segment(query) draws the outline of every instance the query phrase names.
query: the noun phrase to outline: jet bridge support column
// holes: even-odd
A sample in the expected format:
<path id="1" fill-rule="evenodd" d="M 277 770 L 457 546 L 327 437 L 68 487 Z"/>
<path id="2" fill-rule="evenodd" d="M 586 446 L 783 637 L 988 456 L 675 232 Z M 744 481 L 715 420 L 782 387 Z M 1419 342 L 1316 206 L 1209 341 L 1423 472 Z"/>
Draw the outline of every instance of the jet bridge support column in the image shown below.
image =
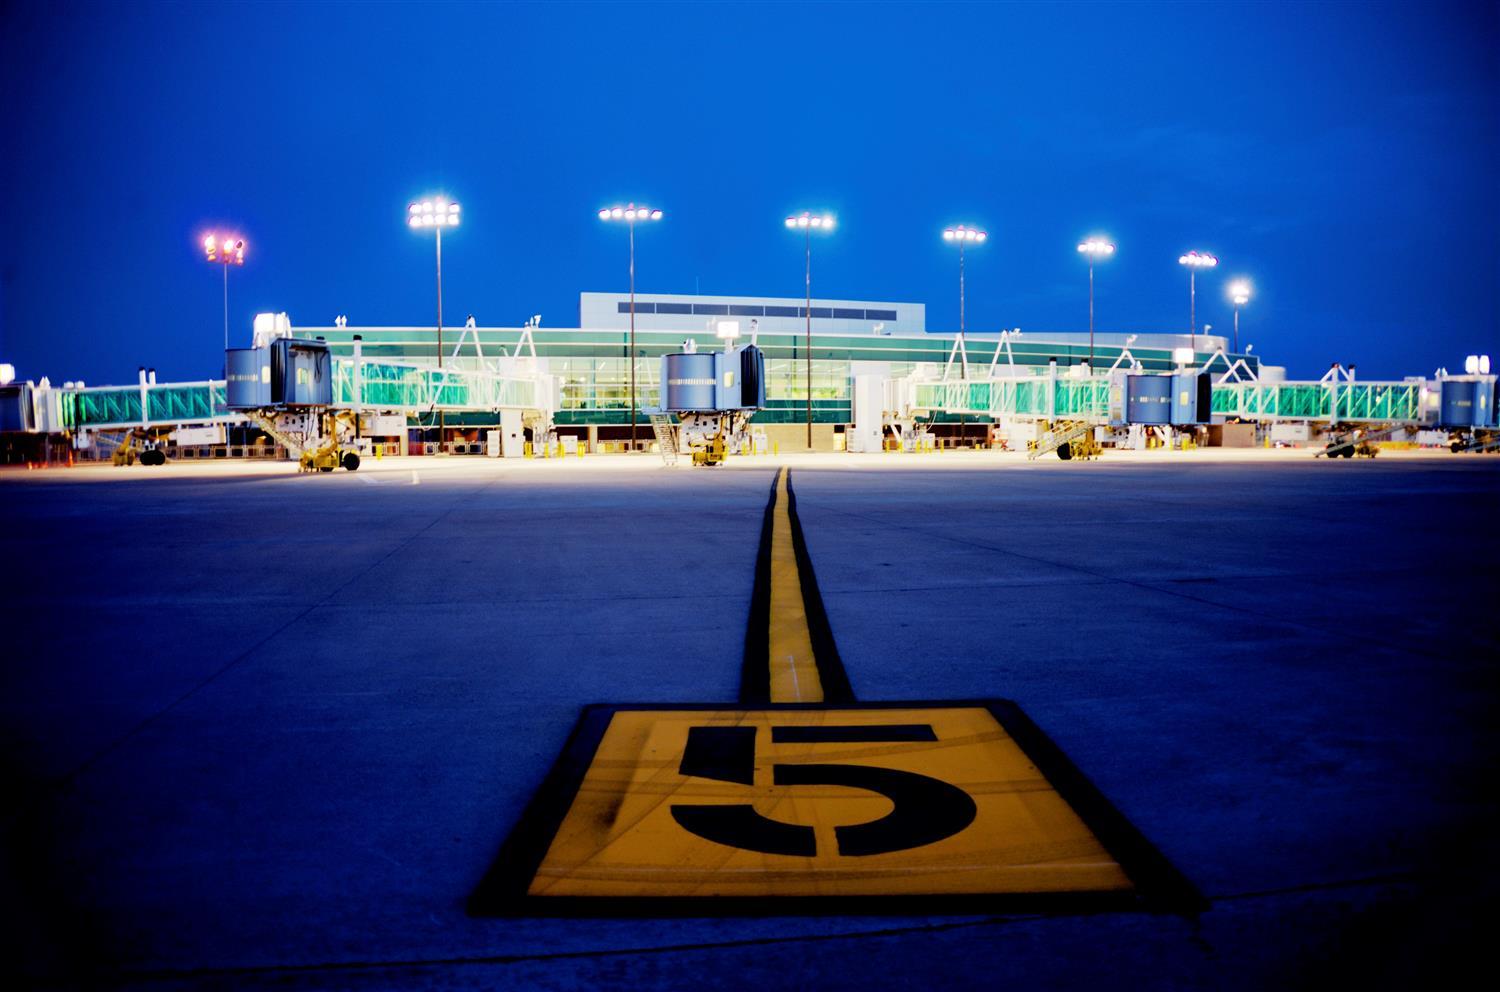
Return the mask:
<path id="1" fill-rule="evenodd" d="M 518 409 L 504 409 L 500 411 L 501 456 L 505 458 L 517 458 L 523 456 L 524 435 L 522 421 L 522 412 Z"/>
<path id="2" fill-rule="evenodd" d="M 353 337 L 353 364 L 351 374 L 352 398 L 351 406 L 356 415 L 356 433 L 358 433 L 358 416 L 362 411 L 362 335 L 356 333 Z"/>
<path id="3" fill-rule="evenodd" d="M 1046 400 L 1046 412 L 1049 422 L 1056 418 L 1056 402 L 1058 371 L 1057 358 L 1052 358 L 1049 362 L 1048 373 L 1048 380 Z"/>
<path id="4" fill-rule="evenodd" d="M 882 439 L 884 422 L 886 383 L 889 377 L 889 362 L 851 362 L 850 374 L 852 381 L 852 424 L 846 436 L 846 450 L 853 452 L 878 452 L 882 450 Z"/>

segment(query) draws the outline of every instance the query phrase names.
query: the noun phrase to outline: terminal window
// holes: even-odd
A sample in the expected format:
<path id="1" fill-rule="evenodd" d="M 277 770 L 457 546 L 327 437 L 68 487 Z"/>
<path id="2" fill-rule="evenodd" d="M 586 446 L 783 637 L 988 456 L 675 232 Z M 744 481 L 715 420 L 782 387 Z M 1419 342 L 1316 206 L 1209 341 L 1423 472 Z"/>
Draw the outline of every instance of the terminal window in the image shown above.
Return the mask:
<path id="1" fill-rule="evenodd" d="M 770 305 L 719 304 L 698 304 L 636 301 L 635 312 L 639 314 L 692 315 L 763 317 L 807 317 L 807 311 L 805 307 Z M 811 315 L 813 319 L 847 319 L 881 321 L 894 321 L 898 319 L 898 311 L 890 309 L 872 309 L 813 307 Z M 629 301 L 618 301 L 617 314 L 630 313 Z"/>

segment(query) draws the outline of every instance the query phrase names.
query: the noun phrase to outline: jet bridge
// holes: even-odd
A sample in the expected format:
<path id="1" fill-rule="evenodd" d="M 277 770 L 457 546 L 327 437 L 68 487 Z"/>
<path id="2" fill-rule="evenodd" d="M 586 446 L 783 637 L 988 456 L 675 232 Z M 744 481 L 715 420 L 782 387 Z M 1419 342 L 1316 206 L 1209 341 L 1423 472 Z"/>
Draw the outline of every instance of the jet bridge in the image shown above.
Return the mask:
<path id="1" fill-rule="evenodd" d="M 1357 380 L 1353 369 L 1336 364 L 1318 381 L 1273 381 L 1261 378 L 1242 361 L 1231 362 L 1221 349 L 1202 366 L 1165 373 L 1141 372 L 1126 349 L 1108 371 L 1090 371 L 1086 365 L 1039 370 L 1002 361 L 1003 340 L 989 366 L 970 366 L 959 344 L 940 378 L 907 377 L 886 382 L 886 416 L 912 420 L 944 414 L 988 417 L 998 422 L 1037 423 L 1033 452 L 1067 443 L 1076 457 L 1089 445 L 1080 439 L 1098 435 L 1079 427 L 1161 431 L 1230 420 L 1267 424 L 1306 424 L 1322 432 L 1337 433 L 1344 427 L 1390 432 L 1434 427 L 1449 431 L 1469 449 L 1500 429 L 1495 375 L 1416 377 L 1395 381 Z"/>
<path id="2" fill-rule="evenodd" d="M 1100 425 L 1144 424 L 1202 424 L 1213 418 L 1270 422 L 1369 423 L 1417 426 L 1434 421 L 1438 393 L 1460 395 L 1450 381 L 1461 377 L 1442 377 L 1449 386 L 1418 377 L 1395 381 L 1356 381 L 1353 369 L 1336 364 L 1318 381 L 1272 381 L 1260 379 L 1243 361 L 1233 361 L 1220 349 L 1203 366 L 1166 373 L 1147 373 L 1135 368 L 1127 347 L 1109 370 L 1093 371 L 1086 366 L 1040 370 L 999 361 L 1006 343 L 1002 341 L 988 367 L 971 366 L 957 344 L 941 379 L 910 378 L 893 391 L 909 413 L 939 412 L 1025 420 L 1078 420 Z M 1480 410 L 1484 389 L 1472 386 L 1474 410 Z"/>
<path id="3" fill-rule="evenodd" d="M 168 435 L 179 429 L 251 424 L 267 432 L 295 458 L 331 446 L 337 463 L 352 464 L 345 456 L 362 446 L 352 442 L 361 414 L 397 415 L 406 423 L 438 413 L 486 412 L 518 421 L 528 413 L 549 421 L 554 408 L 554 385 L 534 357 L 505 359 L 498 370 L 438 367 L 363 357 L 357 345 L 353 357 L 333 358 L 323 340 L 295 338 L 287 331 L 257 337 L 255 347 L 226 352 L 228 379 L 159 383 L 154 370 L 139 369 L 137 382 L 129 385 L 87 386 L 70 382 L 56 388 L 47 382 L 14 384 L 16 416 L 7 418 L 3 430 L 70 437 L 75 447 L 91 447 L 97 439 L 103 448 L 129 446 L 135 439 L 163 449 Z"/>
<path id="4" fill-rule="evenodd" d="M 469 412 L 505 410 L 550 410 L 547 377 L 533 373 L 501 374 L 481 371 L 448 369 L 367 359 L 335 359 L 332 363 L 330 406 L 419 416 L 438 410 Z M 46 387 L 57 393 L 61 402 L 61 428 L 70 431 L 242 422 L 245 416 L 226 404 L 224 379 L 193 382 L 159 383 L 143 368 L 139 383 L 124 386 Z"/>

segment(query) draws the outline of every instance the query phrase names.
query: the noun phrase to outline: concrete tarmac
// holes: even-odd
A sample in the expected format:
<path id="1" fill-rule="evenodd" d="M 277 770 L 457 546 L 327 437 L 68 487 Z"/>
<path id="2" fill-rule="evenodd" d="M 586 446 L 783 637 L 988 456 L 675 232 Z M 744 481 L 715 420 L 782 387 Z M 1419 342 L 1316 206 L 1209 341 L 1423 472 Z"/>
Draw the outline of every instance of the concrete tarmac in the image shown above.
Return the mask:
<path id="1" fill-rule="evenodd" d="M 718 988 L 1249 988 L 1430 982 L 1480 953 L 1480 926 L 1496 894 L 1495 730 L 1500 460 L 1438 453 L 1329 463 L 1303 452 L 1111 454 L 1091 464 L 980 454 L 758 457 L 708 471 L 619 456 L 522 465 L 474 459 L 394 459 L 331 475 L 300 476 L 276 463 L 0 473 L 5 575 L 0 585 L 0 774 L 4 775 L 6 962 L 28 984 L 45 986 L 375 988 L 609 987 Z M 860 700 L 1011 698 L 1211 901 L 1198 919 L 1143 913 L 493 920 L 466 917 L 463 904 L 561 749 L 583 704 L 735 700 L 760 522 L 776 465 L 791 464 L 801 520 L 838 647 Z"/>

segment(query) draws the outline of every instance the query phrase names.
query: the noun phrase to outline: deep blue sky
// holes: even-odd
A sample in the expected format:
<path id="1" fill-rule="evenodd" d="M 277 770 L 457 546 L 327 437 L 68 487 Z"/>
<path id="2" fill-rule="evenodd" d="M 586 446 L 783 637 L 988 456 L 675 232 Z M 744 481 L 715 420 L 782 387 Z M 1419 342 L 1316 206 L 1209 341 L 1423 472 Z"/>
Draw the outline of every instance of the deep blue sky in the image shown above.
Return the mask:
<path id="1" fill-rule="evenodd" d="M 249 263 L 231 273 L 231 343 L 245 345 L 255 311 L 287 310 L 296 324 L 432 322 L 432 241 L 403 227 L 406 202 L 432 190 L 460 199 L 467 223 L 445 241 L 445 315 L 510 326 L 539 311 L 548 326 L 575 326 L 578 291 L 625 289 L 625 232 L 597 221 L 597 207 L 630 198 L 662 207 L 667 219 L 639 237 L 639 287 L 644 291 L 799 296 L 802 248 L 781 221 L 801 207 L 835 211 L 841 227 L 815 247 L 815 295 L 927 302 L 930 330 L 957 326 L 956 251 L 939 239 L 944 224 L 969 221 L 988 228 L 992 240 L 969 256 L 970 329 L 1086 329 L 1086 273 L 1074 245 L 1095 230 L 1112 235 L 1120 251 L 1097 275 L 1100 330 L 1181 330 L 1187 326 L 1186 276 L 1175 259 L 1189 247 L 1217 252 L 1223 262 L 1199 287 L 1199 321 L 1229 328 L 1224 282 L 1243 273 L 1258 287 L 1241 336 L 1297 376 L 1317 376 L 1331 360 L 1356 361 L 1367 379 L 1459 367 L 1469 351 L 1500 352 L 1500 5 L 1489 3 L 1028 6 L 246 5 L 5 5 L 0 22 L 0 86 L 6 189 L 0 204 L 0 356 L 26 376 L 122 383 L 143 363 L 174 379 L 219 374 L 222 330 L 219 273 L 200 258 L 196 239 L 208 225 L 233 225 L 250 239 Z"/>

